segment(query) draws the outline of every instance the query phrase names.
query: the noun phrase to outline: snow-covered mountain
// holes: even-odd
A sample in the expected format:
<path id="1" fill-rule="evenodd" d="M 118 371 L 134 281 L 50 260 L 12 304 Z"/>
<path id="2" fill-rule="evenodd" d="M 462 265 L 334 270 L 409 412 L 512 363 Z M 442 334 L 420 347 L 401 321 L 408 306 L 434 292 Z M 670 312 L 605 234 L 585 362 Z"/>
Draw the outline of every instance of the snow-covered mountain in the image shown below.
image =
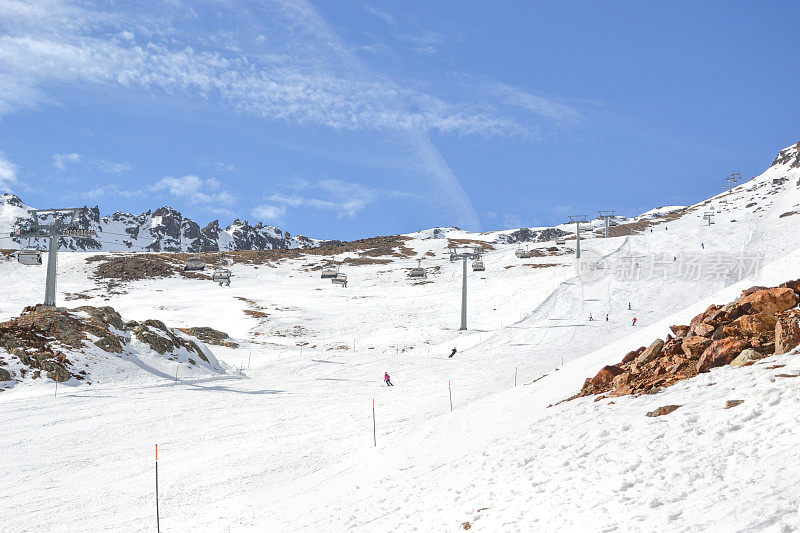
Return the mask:
<path id="1" fill-rule="evenodd" d="M 304 248 L 316 246 L 321 242 L 301 235 L 294 236 L 274 226 L 261 224 L 251 225 L 246 221 L 236 220 L 223 230 L 216 219 L 202 228 L 199 224 L 171 207 L 164 207 L 137 215 L 119 212 L 101 218 L 99 209 L 96 205 L 80 216 L 79 224 L 84 228 L 96 230 L 97 234 L 95 238 L 61 238 L 58 246 L 63 250 L 131 251 L 196 252 Z M 18 197 L 12 194 L 2 194 L 0 198 L 0 242 L 3 248 L 18 248 L 21 240 L 10 235 L 15 228 L 25 229 L 33 223 L 27 212 L 31 208 Z M 28 245 L 24 239 L 22 245 Z"/>

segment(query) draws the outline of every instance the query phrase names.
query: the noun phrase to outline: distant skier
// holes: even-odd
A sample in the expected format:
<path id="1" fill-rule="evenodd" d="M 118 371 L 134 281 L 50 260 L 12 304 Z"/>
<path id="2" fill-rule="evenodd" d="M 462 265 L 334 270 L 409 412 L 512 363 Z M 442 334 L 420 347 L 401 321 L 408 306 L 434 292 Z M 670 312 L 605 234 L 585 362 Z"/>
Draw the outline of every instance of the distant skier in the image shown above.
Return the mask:
<path id="1" fill-rule="evenodd" d="M 589 317 L 589 321 L 593 321 L 593 317 L 591 313 L 590 313 Z"/>
<path id="2" fill-rule="evenodd" d="M 632 322 L 632 326 L 636 326 L 635 325 L 637 321 L 637 318 L 634 317 Z"/>
<path id="3" fill-rule="evenodd" d="M 631 304 L 629 301 L 628 306 L 628 310 L 631 310 Z"/>
<path id="4" fill-rule="evenodd" d="M 451 358 L 456 354 L 457 350 L 454 346 L 449 356 L 449 358 Z"/>
<path id="5" fill-rule="evenodd" d="M 609 322 L 607 321 L 609 321 L 609 317 L 608 312 L 605 316 L 605 321 Z"/>
<path id="6" fill-rule="evenodd" d="M 704 243 L 701 242 L 701 248 L 705 249 L 704 248 Z"/>
<path id="7" fill-rule="evenodd" d="M 385 372 L 384 379 L 385 382 L 387 386 L 393 386 L 393 384 L 391 382 L 388 372 Z"/>

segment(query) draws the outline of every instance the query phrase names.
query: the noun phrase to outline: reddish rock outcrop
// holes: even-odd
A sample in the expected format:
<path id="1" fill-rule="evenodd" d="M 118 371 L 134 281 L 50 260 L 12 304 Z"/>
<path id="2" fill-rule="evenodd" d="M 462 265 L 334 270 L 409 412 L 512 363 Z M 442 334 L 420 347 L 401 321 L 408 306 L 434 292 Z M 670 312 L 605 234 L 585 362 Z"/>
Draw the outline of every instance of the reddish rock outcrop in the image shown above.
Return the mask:
<path id="1" fill-rule="evenodd" d="M 642 354 L 636 361 L 638 365 L 643 365 L 648 363 L 656 358 L 660 355 L 665 342 L 660 339 L 656 339 Z"/>
<path id="2" fill-rule="evenodd" d="M 800 298 L 800 280 L 793 280 L 772 288 L 757 286 L 744 290 L 740 298 L 724 306 L 712 305 L 692 319 L 689 325 L 670 325 L 671 334 L 664 340 L 656 339 L 648 346 L 629 352 L 618 365 L 606 366 L 593 378 L 587 379 L 581 391 L 575 397 L 599 394 L 612 397 L 630 394 L 654 393 L 663 388 L 716 367 L 727 365 L 736 359 L 736 367 L 751 365 L 757 360 L 770 355 L 787 353 L 800 345 L 800 308 L 796 307 Z"/>
<path id="3" fill-rule="evenodd" d="M 740 299 L 741 304 L 750 304 L 757 312 L 761 313 L 774 314 L 791 308 L 797 305 L 798 298 L 794 290 L 787 287 L 777 287 L 775 288 L 758 290 Z"/>
<path id="4" fill-rule="evenodd" d="M 770 337 L 774 335 L 776 320 L 774 315 L 761 312 L 756 314 L 742 316 L 736 319 L 733 323 L 744 336 L 751 336 L 763 334 L 767 333 Z"/>
<path id="5" fill-rule="evenodd" d="M 694 360 L 699 359 L 702 354 L 711 344 L 712 340 L 704 337 L 696 336 L 690 336 L 683 340 L 682 347 L 683 351 L 686 357 Z"/>
<path id="6" fill-rule="evenodd" d="M 737 338 L 726 338 L 713 342 L 702 354 L 697 364 L 697 369 L 698 373 L 707 372 L 712 368 L 725 365 L 729 363 L 739 355 L 742 351 L 750 346 L 750 342 Z"/>
<path id="7" fill-rule="evenodd" d="M 685 325 L 673 325 L 669 328 L 677 338 L 682 338 L 687 336 L 690 328 Z"/>
<path id="8" fill-rule="evenodd" d="M 777 314 L 777 319 L 775 327 L 775 342 L 774 346 L 775 354 L 784 354 L 790 352 L 800 344 L 800 309 L 791 309 Z"/>

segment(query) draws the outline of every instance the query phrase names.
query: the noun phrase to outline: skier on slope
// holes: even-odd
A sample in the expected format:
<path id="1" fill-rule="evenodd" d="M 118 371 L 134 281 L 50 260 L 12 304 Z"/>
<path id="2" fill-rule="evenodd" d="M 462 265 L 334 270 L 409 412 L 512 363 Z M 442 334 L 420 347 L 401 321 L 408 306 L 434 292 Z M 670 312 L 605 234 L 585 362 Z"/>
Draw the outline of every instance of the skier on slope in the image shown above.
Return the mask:
<path id="1" fill-rule="evenodd" d="M 457 350 L 455 347 L 452 350 L 450 356 L 449 354 L 449 358 L 451 358 L 456 354 Z"/>
<path id="2" fill-rule="evenodd" d="M 701 248 L 705 249 L 704 248 L 704 243 L 701 242 Z"/>
<path id="3" fill-rule="evenodd" d="M 632 322 L 632 326 L 636 326 L 635 325 L 637 321 L 637 319 L 638 318 L 634 317 Z"/>
<path id="4" fill-rule="evenodd" d="M 605 321 L 609 321 L 609 315 L 607 312 L 605 316 Z"/>
<path id="5" fill-rule="evenodd" d="M 384 380 L 387 386 L 393 386 L 393 385 L 390 380 L 390 377 L 387 371 L 386 373 L 385 371 Z"/>
<path id="6" fill-rule="evenodd" d="M 628 306 L 628 310 L 631 310 L 631 304 L 629 301 Z"/>
<path id="7" fill-rule="evenodd" d="M 591 313 L 590 313 L 589 317 L 589 321 L 593 321 L 593 317 Z"/>

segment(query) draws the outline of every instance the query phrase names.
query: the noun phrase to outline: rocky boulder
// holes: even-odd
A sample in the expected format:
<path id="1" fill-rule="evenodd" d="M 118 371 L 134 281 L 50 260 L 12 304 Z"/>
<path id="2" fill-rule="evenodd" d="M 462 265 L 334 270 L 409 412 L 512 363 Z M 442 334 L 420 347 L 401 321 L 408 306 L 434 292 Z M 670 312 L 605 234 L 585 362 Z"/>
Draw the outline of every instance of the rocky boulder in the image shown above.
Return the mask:
<path id="1" fill-rule="evenodd" d="M 689 332 L 690 328 L 685 325 L 673 325 L 669 328 L 677 338 L 683 338 L 687 336 Z"/>
<path id="2" fill-rule="evenodd" d="M 800 343 L 800 309 L 791 309 L 777 314 L 776 316 L 774 354 L 784 354 L 789 352 L 796 348 Z"/>
<path id="3" fill-rule="evenodd" d="M 739 367 L 744 366 L 751 362 L 755 361 L 764 357 L 764 356 L 755 350 L 751 348 L 747 348 L 740 353 L 735 359 L 730 362 L 730 365 L 734 367 Z"/>
<path id="4" fill-rule="evenodd" d="M 665 344 L 663 340 L 657 338 L 642 354 L 636 361 L 638 365 L 643 365 L 648 363 L 659 357 Z"/>
<path id="5" fill-rule="evenodd" d="M 756 312 L 774 315 L 779 312 L 787 310 L 797 305 L 798 298 L 793 289 L 786 287 L 775 287 L 777 288 L 764 289 L 758 290 L 740 299 L 740 304 L 750 304 Z"/>
<path id="6" fill-rule="evenodd" d="M 770 337 L 774 335 L 776 320 L 775 315 L 762 312 L 756 314 L 744 315 L 736 319 L 733 323 L 744 336 L 752 336 L 764 334 L 768 334 Z"/>
<path id="7" fill-rule="evenodd" d="M 727 338 L 712 342 L 710 346 L 703 352 L 697 364 L 696 368 L 699 373 L 706 372 L 713 368 L 725 365 L 729 363 L 739 355 L 742 351 L 750 346 L 749 342 L 745 340 L 736 338 Z"/>
<path id="8" fill-rule="evenodd" d="M 683 351 L 686 357 L 694 360 L 699 359 L 702 354 L 711 344 L 712 340 L 704 337 L 696 336 L 690 336 L 683 340 L 682 347 Z"/>

